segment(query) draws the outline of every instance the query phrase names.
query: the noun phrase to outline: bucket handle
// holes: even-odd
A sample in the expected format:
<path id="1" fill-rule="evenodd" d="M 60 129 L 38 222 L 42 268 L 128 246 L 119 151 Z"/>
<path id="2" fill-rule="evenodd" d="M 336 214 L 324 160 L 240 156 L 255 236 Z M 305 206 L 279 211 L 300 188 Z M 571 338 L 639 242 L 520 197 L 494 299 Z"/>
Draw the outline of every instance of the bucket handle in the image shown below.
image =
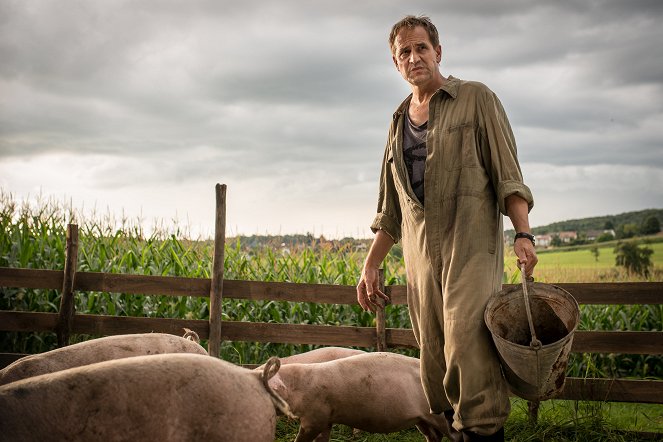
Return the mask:
<path id="1" fill-rule="evenodd" d="M 525 267 L 523 264 L 521 267 L 521 275 L 523 292 L 524 300 L 528 321 L 531 334 L 531 338 L 530 347 L 535 350 L 539 350 L 542 346 L 542 343 L 537 339 L 534 327 L 530 306 L 529 296 L 528 296 Z"/>

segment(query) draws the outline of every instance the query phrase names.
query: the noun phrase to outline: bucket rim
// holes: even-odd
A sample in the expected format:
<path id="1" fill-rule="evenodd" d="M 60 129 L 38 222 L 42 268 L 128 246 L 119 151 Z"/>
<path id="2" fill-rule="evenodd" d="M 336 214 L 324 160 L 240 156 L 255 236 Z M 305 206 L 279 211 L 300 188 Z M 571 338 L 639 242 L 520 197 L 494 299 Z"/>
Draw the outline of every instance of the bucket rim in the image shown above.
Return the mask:
<path id="1" fill-rule="evenodd" d="M 518 286 L 513 286 L 515 287 L 504 288 L 492 294 L 489 299 L 484 310 L 484 320 L 486 319 L 489 312 L 496 302 L 497 303 L 503 297 L 515 294 L 516 292 L 520 292 L 520 296 L 522 296 L 522 287 Z M 551 288 L 556 292 L 561 293 L 567 300 L 571 301 L 574 310 L 579 313 L 579 304 L 573 295 L 566 290 L 556 285 L 544 283 L 533 283 L 534 289 L 538 290 L 542 288 L 549 292 Z M 551 298 L 548 296 L 542 295 L 536 291 L 527 295 L 531 298 Z"/>
<path id="2" fill-rule="evenodd" d="M 535 290 L 543 289 L 561 296 L 571 303 L 571 307 L 574 311 L 575 315 L 573 327 L 569 330 L 565 336 L 558 340 L 547 344 L 543 344 L 539 350 L 550 349 L 568 341 L 573 338 L 574 334 L 580 323 L 580 311 L 578 302 L 573 295 L 566 290 L 556 285 L 545 283 L 537 283 L 535 282 L 531 285 L 536 286 L 534 292 L 529 294 L 529 298 L 550 299 L 550 296 L 543 295 Z M 507 296 L 523 296 L 522 287 L 518 285 L 512 287 L 504 288 L 493 294 L 490 298 L 484 310 L 484 322 L 493 338 L 516 348 L 537 351 L 529 345 L 522 345 L 501 337 L 491 325 L 489 318 L 491 311 L 495 304 Z"/>

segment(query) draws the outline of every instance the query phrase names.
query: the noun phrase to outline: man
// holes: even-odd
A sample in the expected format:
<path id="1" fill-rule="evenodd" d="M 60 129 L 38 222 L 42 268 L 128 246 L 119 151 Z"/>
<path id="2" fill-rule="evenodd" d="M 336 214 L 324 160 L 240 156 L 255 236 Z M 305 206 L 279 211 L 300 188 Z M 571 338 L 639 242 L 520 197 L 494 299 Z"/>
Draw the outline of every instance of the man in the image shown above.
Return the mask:
<path id="1" fill-rule="evenodd" d="M 490 295 L 500 289 L 503 272 L 503 241 L 502 214 L 509 216 L 517 233 L 514 250 L 527 275 L 531 275 L 537 259 L 527 218 L 534 202 L 529 188 L 523 183 L 513 135 L 505 113 L 496 95 L 483 84 L 442 76 L 439 67 L 442 52 L 437 30 L 428 17 L 407 16 L 393 26 L 389 39 L 394 65 L 411 87 L 412 94 L 394 112 L 383 160 L 377 214 L 371 227 L 376 236 L 365 261 L 357 291 L 358 303 L 366 310 L 373 310 L 375 296 L 385 296 L 378 291 L 377 270 L 392 246 L 401 239 L 406 266 L 408 306 L 414 333 L 420 348 L 422 382 L 432 413 L 443 413 L 453 423 L 452 438 L 465 441 L 504 440 L 503 426 L 510 411 L 508 388 L 501 374 L 498 357 L 482 317 Z"/>

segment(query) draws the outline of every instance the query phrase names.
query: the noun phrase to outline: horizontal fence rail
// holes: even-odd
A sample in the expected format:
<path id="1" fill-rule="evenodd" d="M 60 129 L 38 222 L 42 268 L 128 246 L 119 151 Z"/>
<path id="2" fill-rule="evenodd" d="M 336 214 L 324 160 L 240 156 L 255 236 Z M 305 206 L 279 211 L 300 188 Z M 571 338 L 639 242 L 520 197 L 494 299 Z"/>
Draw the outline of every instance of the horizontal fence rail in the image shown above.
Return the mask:
<path id="1" fill-rule="evenodd" d="M 376 347 L 376 328 L 368 327 L 221 321 L 221 339 L 229 341 L 272 342 L 298 344 Z M 110 292 L 162 296 L 210 297 L 211 279 L 164 276 L 155 276 L 85 272 L 76 272 L 73 281 L 73 291 Z M 307 302 L 326 304 L 356 304 L 356 287 L 325 284 L 316 284 L 222 280 L 223 297 L 232 299 Z M 151 331 L 181 335 L 183 327 L 193 330 L 203 339 L 208 339 L 210 334 L 210 322 L 203 320 L 73 314 L 69 332 L 73 334 L 110 335 Z M 663 403 L 663 381 L 645 380 L 568 378 L 560 399 L 617 401 L 651 403 Z M 607 331 L 575 331 L 572 351 L 582 353 L 613 353 L 658 355 L 663 354 L 663 332 Z M 663 304 L 663 282 L 646 283 L 561 283 L 556 285 L 570 292 L 580 304 Z M 66 275 L 62 271 L 0 267 L 0 287 L 13 287 L 62 290 Z M 0 330 L 22 332 L 57 332 L 60 313 L 0 311 Z M 384 342 L 388 348 L 417 348 L 412 330 L 386 327 L 384 331 Z M 392 304 L 406 305 L 406 286 L 385 286 L 385 293 L 391 298 Z M 12 356 L 0 357 L 0 367 L 11 361 Z"/>
<path id="2" fill-rule="evenodd" d="M 207 278 L 199 278 L 121 274 L 90 272 L 77 272 L 73 290 L 127 293 L 148 295 L 208 297 L 212 281 Z M 224 279 L 223 284 L 224 298 L 255 300 L 265 300 L 338 304 L 356 304 L 356 290 L 354 286 L 319 284 L 230 280 Z M 663 282 L 621 282 L 617 283 L 564 283 L 554 284 L 572 294 L 579 304 L 622 305 L 650 304 L 654 305 L 663 304 Z M 0 267 L 0 286 L 61 290 L 64 278 L 63 271 Z M 407 305 L 405 285 L 385 286 L 386 293 L 391 299 L 391 303 L 397 305 Z M 521 284 L 505 284 L 504 288 L 519 286 Z"/>

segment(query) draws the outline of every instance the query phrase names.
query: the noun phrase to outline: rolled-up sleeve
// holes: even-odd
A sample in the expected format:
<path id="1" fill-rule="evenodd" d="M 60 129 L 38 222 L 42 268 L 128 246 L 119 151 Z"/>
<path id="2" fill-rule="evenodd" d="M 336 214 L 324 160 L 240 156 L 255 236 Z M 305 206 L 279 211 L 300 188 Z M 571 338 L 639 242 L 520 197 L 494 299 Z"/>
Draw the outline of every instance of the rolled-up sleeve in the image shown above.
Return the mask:
<path id="1" fill-rule="evenodd" d="M 392 170 L 393 156 L 391 153 L 391 147 L 388 145 L 385 150 L 382 166 L 379 190 L 377 213 L 370 227 L 374 234 L 381 229 L 390 236 L 395 243 L 399 242 L 401 238 L 401 221 L 402 217 Z"/>
<path id="2" fill-rule="evenodd" d="M 480 104 L 483 112 L 481 114 L 485 119 L 484 123 L 485 131 L 482 142 L 482 150 L 489 163 L 486 167 L 496 193 L 499 209 L 502 214 L 507 215 L 506 205 L 505 201 L 508 196 L 515 194 L 527 201 L 529 211 L 533 208 L 534 201 L 532 193 L 528 186 L 524 184 L 520 166 L 518 160 L 515 139 L 505 111 L 501 103 L 495 94 L 487 88 L 482 96 L 483 99 Z"/>

